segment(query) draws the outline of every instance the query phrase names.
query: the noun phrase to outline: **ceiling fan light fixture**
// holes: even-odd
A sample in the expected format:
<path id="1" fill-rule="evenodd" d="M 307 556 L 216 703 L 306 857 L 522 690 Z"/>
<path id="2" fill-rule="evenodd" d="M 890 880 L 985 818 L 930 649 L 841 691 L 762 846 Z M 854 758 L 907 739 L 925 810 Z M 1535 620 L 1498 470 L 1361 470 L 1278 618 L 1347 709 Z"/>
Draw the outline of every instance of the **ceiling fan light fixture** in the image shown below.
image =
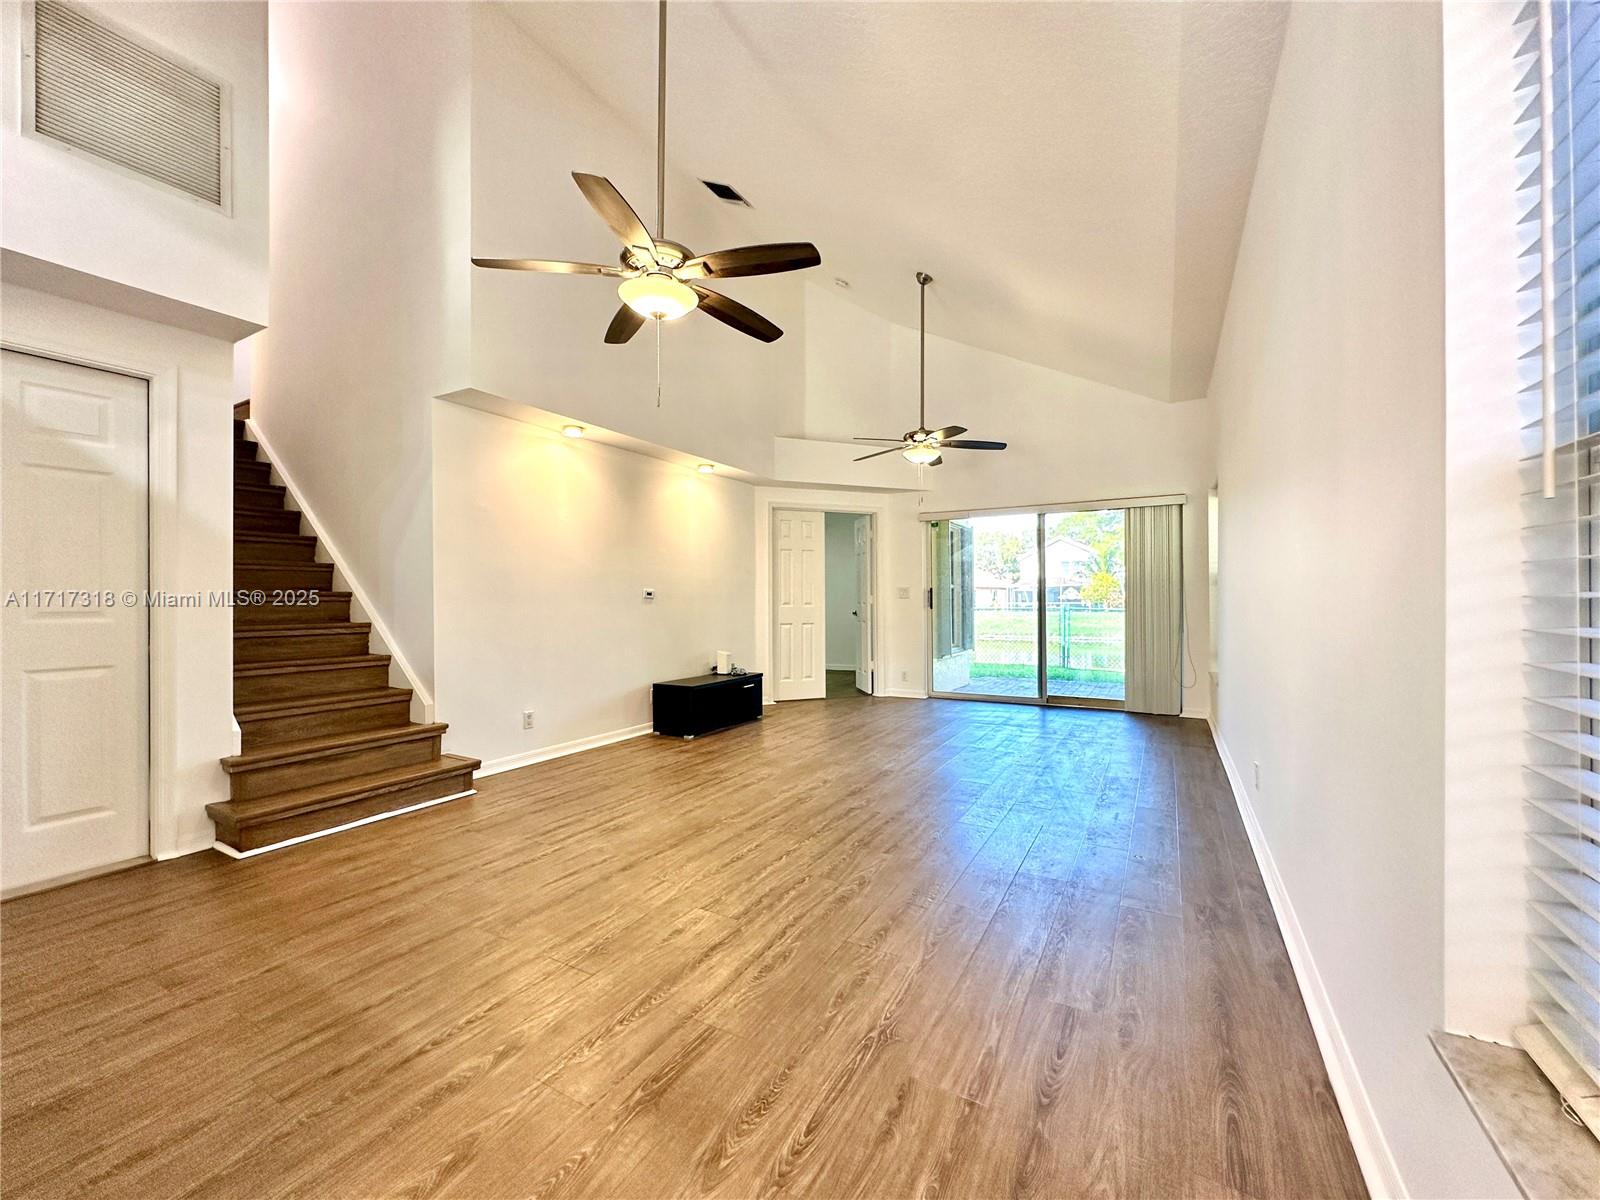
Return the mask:
<path id="1" fill-rule="evenodd" d="M 902 455 L 906 460 L 920 466 L 929 465 L 941 457 L 941 449 L 937 443 L 930 441 L 920 441 L 906 447 L 902 450 Z"/>
<path id="2" fill-rule="evenodd" d="M 649 319 L 675 320 L 694 310 L 699 302 L 694 290 L 665 272 L 649 272 L 623 281 L 617 289 L 620 299 L 638 314 Z"/>

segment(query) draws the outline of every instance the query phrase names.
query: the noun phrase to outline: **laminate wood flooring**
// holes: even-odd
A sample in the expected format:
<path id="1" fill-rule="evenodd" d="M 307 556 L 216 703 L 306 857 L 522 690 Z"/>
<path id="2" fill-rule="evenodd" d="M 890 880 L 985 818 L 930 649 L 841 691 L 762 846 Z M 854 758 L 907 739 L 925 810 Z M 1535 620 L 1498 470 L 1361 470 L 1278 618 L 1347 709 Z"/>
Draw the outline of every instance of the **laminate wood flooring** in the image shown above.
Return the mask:
<path id="1" fill-rule="evenodd" d="M 1112 712 L 862 697 L 778 706 L 765 721 L 692 741 L 644 738 L 492 777 L 471 798 L 240 863 L 207 853 L 91 880 L 0 905 L 0 1188 L 7 1197 L 771 1197 L 1341 1197 L 1365 1194 L 1272 913 L 1205 725 Z"/>

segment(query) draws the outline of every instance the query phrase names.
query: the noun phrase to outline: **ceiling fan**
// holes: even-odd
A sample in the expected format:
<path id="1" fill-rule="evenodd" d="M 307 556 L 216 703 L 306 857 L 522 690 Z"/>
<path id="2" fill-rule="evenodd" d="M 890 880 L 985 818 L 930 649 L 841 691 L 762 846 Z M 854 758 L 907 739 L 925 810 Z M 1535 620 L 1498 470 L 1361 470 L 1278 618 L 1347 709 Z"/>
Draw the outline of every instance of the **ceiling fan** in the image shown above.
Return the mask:
<path id="1" fill-rule="evenodd" d="M 577 262 L 526 259 L 472 258 L 478 267 L 574 275 L 595 275 L 621 279 L 617 292 L 623 302 L 606 331 L 605 343 L 627 343 L 647 319 L 674 320 L 698 308 L 732 328 L 764 342 L 774 342 L 784 332 L 769 320 L 744 305 L 703 285 L 700 280 L 771 274 L 819 266 L 820 252 L 810 242 L 790 242 L 745 246 L 697 256 L 684 245 L 664 238 L 666 59 L 666 0 L 659 0 L 659 15 L 656 230 L 653 238 L 628 202 L 607 178 L 573 171 L 573 178 L 588 201 L 622 243 L 619 266 Z"/>
<path id="2" fill-rule="evenodd" d="M 858 442 L 889 443 L 889 448 L 859 457 L 853 461 L 859 462 L 898 451 L 909 461 L 919 466 L 936 466 L 943 462 L 942 452 L 947 449 L 990 450 L 1003 450 L 1008 447 L 1006 442 L 965 439 L 958 437 L 967 431 L 965 427 L 953 425 L 934 430 L 926 428 L 925 404 L 926 288 L 933 280 L 928 274 L 919 271 L 915 276 L 921 290 L 919 294 L 919 427 L 895 439 L 856 437 Z"/>

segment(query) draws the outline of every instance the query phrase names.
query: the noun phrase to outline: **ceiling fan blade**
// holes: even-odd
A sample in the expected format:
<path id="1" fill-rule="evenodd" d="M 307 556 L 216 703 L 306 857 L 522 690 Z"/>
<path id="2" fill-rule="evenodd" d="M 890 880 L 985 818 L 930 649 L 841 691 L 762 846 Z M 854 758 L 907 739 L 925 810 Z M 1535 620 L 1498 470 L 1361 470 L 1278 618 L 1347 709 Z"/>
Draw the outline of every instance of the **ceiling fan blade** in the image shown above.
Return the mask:
<path id="1" fill-rule="evenodd" d="M 496 269 L 563 274 L 621 277 L 624 273 L 621 267 L 587 263 L 545 260 L 473 257 L 471 261 L 475 266 Z"/>
<path id="2" fill-rule="evenodd" d="M 620 307 L 607 328 L 604 341 L 609 344 L 622 344 L 628 342 L 643 324 L 645 318 L 625 304 Z"/>
<path id="3" fill-rule="evenodd" d="M 574 179 L 592 206 L 625 246 L 636 249 L 651 262 L 655 262 L 655 243 L 642 222 L 623 196 L 607 178 L 573 171 Z"/>
<path id="4" fill-rule="evenodd" d="M 952 425 L 933 431 L 931 435 L 933 439 L 943 442 L 947 442 L 963 433 L 967 432 L 966 426 Z"/>
<path id="5" fill-rule="evenodd" d="M 903 444 L 897 444 L 886 449 L 853 459 L 854 462 L 866 461 L 870 459 L 897 452 L 903 448 Z"/>
<path id="6" fill-rule="evenodd" d="M 815 246 L 807 241 L 755 245 L 722 250 L 697 257 L 684 264 L 677 273 L 683 279 L 715 277 L 719 278 L 762 275 L 804 269 L 820 265 L 821 257 Z"/>
<path id="7" fill-rule="evenodd" d="M 716 319 L 743 333 L 769 343 L 782 336 L 783 331 L 769 320 L 745 306 L 730 298 L 699 285 L 689 284 L 701 299 L 700 309 Z"/>
<path id="8" fill-rule="evenodd" d="M 941 441 L 941 448 L 953 448 L 975 450 L 1003 450 L 1007 448 L 1007 443 L 995 441 L 963 439 Z"/>
<path id="9" fill-rule="evenodd" d="M 862 442 L 901 445 L 905 442 L 905 438 L 881 438 L 858 437 L 851 439 Z"/>

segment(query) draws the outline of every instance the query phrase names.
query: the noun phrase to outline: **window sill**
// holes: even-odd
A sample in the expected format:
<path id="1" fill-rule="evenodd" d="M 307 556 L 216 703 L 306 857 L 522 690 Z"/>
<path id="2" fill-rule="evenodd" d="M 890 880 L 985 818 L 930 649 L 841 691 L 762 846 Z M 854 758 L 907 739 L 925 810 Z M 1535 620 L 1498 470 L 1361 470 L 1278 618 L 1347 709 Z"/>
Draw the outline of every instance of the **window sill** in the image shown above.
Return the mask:
<path id="1" fill-rule="evenodd" d="M 1558 1094 L 1524 1050 L 1443 1032 L 1431 1036 L 1436 1050 L 1522 1193 L 1538 1200 L 1588 1200 L 1595 1195 L 1595 1180 L 1600 1179 L 1600 1141 L 1565 1116 Z"/>

